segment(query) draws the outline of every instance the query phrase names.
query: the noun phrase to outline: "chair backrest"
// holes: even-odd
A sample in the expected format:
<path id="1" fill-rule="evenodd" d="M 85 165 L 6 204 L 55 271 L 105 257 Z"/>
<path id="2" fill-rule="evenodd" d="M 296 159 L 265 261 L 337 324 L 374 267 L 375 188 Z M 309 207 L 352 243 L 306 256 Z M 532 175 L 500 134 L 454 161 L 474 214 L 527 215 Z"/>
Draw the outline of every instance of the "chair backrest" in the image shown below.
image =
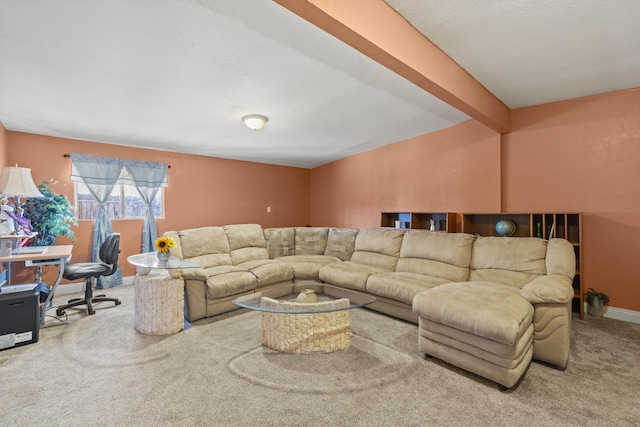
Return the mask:
<path id="1" fill-rule="evenodd" d="M 120 233 L 111 233 L 105 240 L 101 245 L 99 251 L 99 256 L 101 261 L 106 264 L 112 267 L 109 273 L 104 275 L 107 276 L 113 274 L 117 269 L 117 263 L 120 250 L 119 249 Z"/>

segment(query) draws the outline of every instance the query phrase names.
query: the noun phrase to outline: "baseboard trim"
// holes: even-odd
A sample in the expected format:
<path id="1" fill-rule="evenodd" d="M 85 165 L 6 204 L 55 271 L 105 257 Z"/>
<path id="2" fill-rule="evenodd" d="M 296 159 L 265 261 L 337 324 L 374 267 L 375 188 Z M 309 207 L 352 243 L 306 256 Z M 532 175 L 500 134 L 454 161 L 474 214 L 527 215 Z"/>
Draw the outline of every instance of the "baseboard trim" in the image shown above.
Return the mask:
<path id="1" fill-rule="evenodd" d="M 614 319 L 640 324 L 640 312 L 621 308 L 609 307 L 604 317 Z"/>
<path id="2" fill-rule="evenodd" d="M 84 282 L 78 282 L 74 283 L 70 283 L 62 285 L 59 285 L 57 289 L 55 295 L 63 295 L 83 292 L 85 286 Z M 133 285 L 134 276 L 124 276 L 122 285 Z"/>

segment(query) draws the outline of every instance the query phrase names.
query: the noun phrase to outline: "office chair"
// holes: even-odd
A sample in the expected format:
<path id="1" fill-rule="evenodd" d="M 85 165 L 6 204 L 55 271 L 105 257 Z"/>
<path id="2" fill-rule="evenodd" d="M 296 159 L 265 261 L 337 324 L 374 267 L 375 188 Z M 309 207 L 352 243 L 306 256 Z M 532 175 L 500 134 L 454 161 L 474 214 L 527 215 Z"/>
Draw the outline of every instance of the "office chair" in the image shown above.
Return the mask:
<path id="1" fill-rule="evenodd" d="M 68 304 L 62 305 L 57 308 L 56 313 L 59 316 L 63 315 L 66 309 L 80 305 L 87 304 L 87 311 L 89 315 L 96 314 L 92 303 L 106 301 L 114 301 L 116 306 L 122 303 L 116 298 L 108 298 L 104 295 L 93 296 L 93 285 L 98 277 L 109 276 L 116 272 L 119 252 L 120 233 L 111 233 L 101 245 L 99 249 L 99 258 L 102 262 L 94 262 L 69 264 L 64 268 L 63 277 L 68 280 L 86 279 L 85 288 L 85 294 L 84 298 L 75 298 L 68 301 Z"/>

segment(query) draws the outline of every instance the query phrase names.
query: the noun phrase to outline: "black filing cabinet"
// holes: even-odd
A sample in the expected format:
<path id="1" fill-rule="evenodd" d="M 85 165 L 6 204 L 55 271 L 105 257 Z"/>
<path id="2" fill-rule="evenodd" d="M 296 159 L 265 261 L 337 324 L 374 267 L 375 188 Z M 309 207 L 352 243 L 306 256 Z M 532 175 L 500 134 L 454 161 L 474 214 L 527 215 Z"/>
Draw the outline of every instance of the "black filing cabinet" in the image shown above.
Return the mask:
<path id="1" fill-rule="evenodd" d="M 18 285 L 0 287 L 0 350 L 37 342 L 39 337 L 40 316 L 38 283 Z"/>

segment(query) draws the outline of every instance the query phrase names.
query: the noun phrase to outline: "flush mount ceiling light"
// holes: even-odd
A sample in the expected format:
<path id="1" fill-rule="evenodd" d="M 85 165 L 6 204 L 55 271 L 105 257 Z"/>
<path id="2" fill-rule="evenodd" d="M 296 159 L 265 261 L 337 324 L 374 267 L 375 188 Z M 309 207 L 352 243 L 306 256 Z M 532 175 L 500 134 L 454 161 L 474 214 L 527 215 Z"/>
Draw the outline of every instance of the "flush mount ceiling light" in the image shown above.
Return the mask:
<path id="1" fill-rule="evenodd" d="M 243 117 L 242 116 L 242 120 L 249 129 L 256 130 L 261 129 L 266 123 L 269 119 L 265 116 L 256 114 L 251 114 Z"/>

